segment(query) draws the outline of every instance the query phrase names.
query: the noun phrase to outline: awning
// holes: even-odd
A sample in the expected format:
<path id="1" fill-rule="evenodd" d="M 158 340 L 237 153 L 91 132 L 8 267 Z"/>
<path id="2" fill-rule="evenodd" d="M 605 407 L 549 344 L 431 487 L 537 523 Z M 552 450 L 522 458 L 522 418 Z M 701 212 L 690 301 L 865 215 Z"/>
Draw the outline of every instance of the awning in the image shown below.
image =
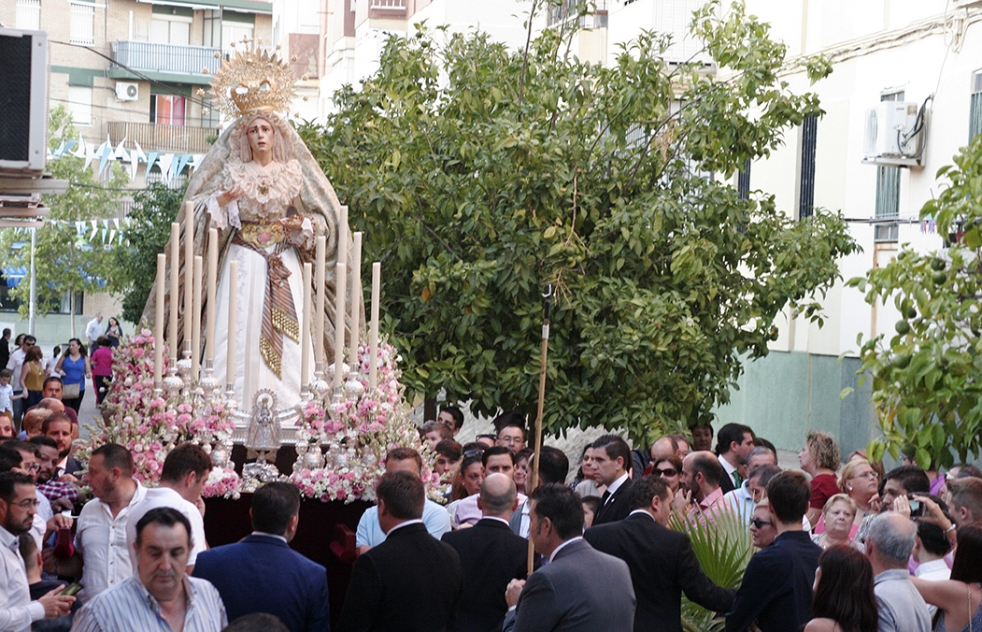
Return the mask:
<path id="1" fill-rule="evenodd" d="M 7 287 L 10 288 L 16 287 L 26 276 L 28 272 L 27 267 L 21 267 L 11 266 L 9 267 L 3 267 L 2 272 L 6 282 Z"/>
<path id="2" fill-rule="evenodd" d="M 253 0 L 138 0 L 139 2 L 158 5 L 184 7 L 188 7 L 199 10 L 206 9 L 228 9 L 230 10 L 272 15 L 272 3 Z"/>

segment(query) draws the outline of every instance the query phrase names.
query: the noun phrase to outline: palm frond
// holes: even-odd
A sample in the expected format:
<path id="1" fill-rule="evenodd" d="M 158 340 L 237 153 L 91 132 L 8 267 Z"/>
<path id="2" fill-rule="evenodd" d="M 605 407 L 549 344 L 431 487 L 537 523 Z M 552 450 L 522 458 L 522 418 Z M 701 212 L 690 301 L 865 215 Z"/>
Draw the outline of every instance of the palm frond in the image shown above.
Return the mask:
<path id="1" fill-rule="evenodd" d="M 670 523 L 671 528 L 686 533 L 690 539 L 693 551 L 706 575 L 719 586 L 738 589 L 753 551 L 752 537 L 737 512 L 723 510 L 710 515 L 693 514 L 685 518 L 673 514 Z M 683 597 L 682 606 L 682 624 L 685 632 L 718 632 L 724 629 L 725 622 L 722 618 Z"/>

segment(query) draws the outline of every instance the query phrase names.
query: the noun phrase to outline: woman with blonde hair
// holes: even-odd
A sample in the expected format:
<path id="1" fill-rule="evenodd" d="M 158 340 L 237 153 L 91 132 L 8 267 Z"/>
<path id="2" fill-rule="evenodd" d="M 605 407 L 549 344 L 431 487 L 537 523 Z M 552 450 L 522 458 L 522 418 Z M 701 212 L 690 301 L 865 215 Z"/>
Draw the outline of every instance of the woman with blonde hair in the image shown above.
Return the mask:
<path id="1" fill-rule="evenodd" d="M 844 493 L 852 499 L 856 504 L 857 509 L 854 523 L 858 528 L 853 538 L 860 542 L 865 542 L 865 535 L 868 531 L 870 522 L 879 510 L 879 503 L 878 488 L 879 476 L 867 460 L 858 458 L 850 461 L 844 466 L 840 474 L 839 483 Z"/>
<path id="2" fill-rule="evenodd" d="M 805 445 L 803 449 L 798 455 L 800 463 L 802 469 L 811 476 L 811 482 L 812 492 L 808 510 L 806 516 L 810 524 L 816 524 L 828 499 L 840 491 L 835 475 L 840 465 L 840 453 L 837 443 L 833 437 L 826 433 L 812 430 L 807 435 Z"/>

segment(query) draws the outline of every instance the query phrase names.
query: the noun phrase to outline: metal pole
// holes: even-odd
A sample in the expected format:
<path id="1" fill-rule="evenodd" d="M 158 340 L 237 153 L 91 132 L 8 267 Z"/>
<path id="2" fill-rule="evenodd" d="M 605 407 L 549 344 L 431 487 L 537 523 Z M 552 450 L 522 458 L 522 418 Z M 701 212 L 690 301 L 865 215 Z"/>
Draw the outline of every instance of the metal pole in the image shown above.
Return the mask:
<path id="1" fill-rule="evenodd" d="M 29 313 L 29 334 L 34 337 L 35 333 L 36 305 L 37 299 L 36 276 L 36 270 L 35 259 L 37 238 L 36 235 L 37 228 L 31 228 L 30 276 Z"/>
<path id="2" fill-rule="evenodd" d="M 541 355 L 539 388 L 532 470 L 530 493 L 536 489 L 538 485 L 540 452 L 542 445 L 542 423 L 544 411 L 544 405 L 547 371 L 548 346 L 550 322 L 551 303 L 553 295 L 553 284 L 548 284 L 543 295 L 544 303 L 544 317 L 541 340 Z M 530 532 L 528 544 L 527 571 L 529 575 L 534 571 L 534 547 Z"/>

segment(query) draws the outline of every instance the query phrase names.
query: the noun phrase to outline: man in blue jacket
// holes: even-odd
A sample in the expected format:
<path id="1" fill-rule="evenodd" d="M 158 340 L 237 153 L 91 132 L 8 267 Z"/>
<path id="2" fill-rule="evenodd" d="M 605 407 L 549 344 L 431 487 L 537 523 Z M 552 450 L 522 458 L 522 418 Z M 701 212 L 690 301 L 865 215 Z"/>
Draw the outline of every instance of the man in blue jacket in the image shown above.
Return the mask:
<path id="1" fill-rule="evenodd" d="M 231 622 L 244 615 L 260 612 L 271 614 L 279 618 L 291 632 L 328 632 L 330 628 L 328 589 L 325 568 L 291 549 L 288 544 L 297 531 L 300 502 L 300 491 L 291 483 L 271 482 L 258 489 L 253 496 L 251 513 L 254 532 L 239 542 L 214 548 L 198 555 L 193 575 L 210 581 L 219 591 Z"/>

